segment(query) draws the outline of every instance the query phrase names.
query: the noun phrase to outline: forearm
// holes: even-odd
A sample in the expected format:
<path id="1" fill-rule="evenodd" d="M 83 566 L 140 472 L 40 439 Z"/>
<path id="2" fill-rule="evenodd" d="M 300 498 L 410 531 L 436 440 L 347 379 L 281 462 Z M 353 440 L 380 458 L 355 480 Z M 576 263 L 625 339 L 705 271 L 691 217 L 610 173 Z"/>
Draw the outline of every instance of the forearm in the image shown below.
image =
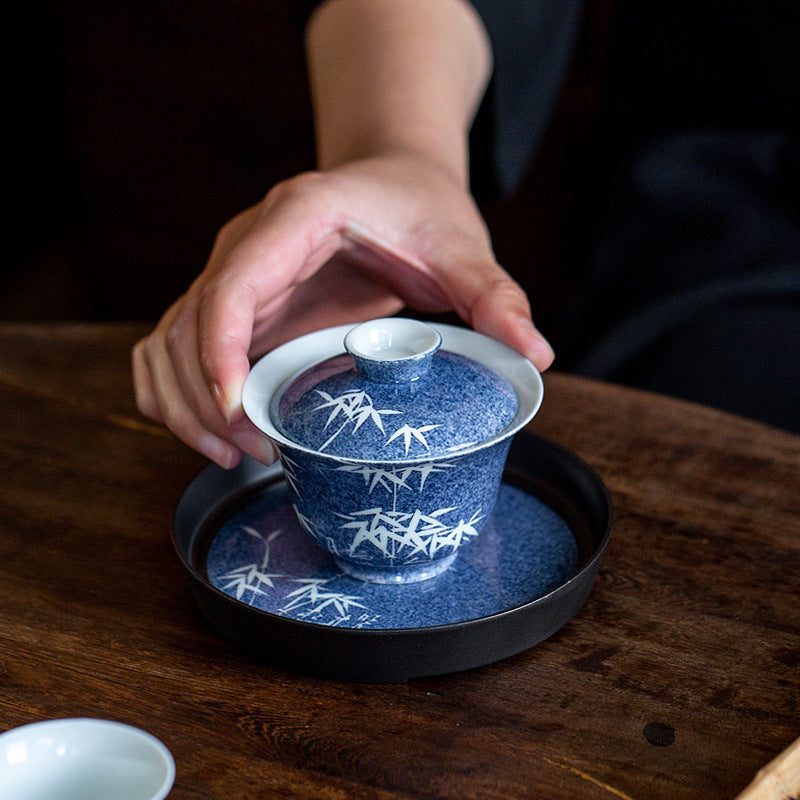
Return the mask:
<path id="1" fill-rule="evenodd" d="M 466 188 L 468 181 L 468 132 L 491 71 L 491 54 L 489 42 L 479 18 L 465 0 L 329 0 L 316 11 L 309 24 L 307 34 L 309 73 L 315 120 L 319 167 L 328 168 L 354 159 L 400 151 L 417 153 L 451 173 Z"/>

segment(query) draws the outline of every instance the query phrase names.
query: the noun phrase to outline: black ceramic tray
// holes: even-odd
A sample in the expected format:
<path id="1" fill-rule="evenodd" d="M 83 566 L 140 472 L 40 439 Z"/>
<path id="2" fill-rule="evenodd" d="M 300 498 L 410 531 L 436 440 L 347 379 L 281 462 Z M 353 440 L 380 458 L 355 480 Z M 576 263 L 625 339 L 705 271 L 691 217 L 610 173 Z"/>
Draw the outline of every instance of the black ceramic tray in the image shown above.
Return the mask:
<path id="1" fill-rule="evenodd" d="M 495 514 L 479 537 L 464 548 L 451 568 L 438 577 L 416 584 L 385 586 L 363 583 L 340 573 L 329 556 L 312 542 L 293 518 L 281 466 L 266 467 L 248 458 L 230 472 L 211 464 L 190 483 L 179 502 L 174 519 L 173 539 L 201 611 L 218 631 L 252 655 L 278 667 L 318 677 L 359 682 L 394 682 L 469 669 L 501 660 L 536 645 L 566 625 L 583 606 L 591 590 L 612 527 L 612 508 L 609 495 L 596 473 L 573 453 L 529 432 L 521 432 L 512 443 Z"/>

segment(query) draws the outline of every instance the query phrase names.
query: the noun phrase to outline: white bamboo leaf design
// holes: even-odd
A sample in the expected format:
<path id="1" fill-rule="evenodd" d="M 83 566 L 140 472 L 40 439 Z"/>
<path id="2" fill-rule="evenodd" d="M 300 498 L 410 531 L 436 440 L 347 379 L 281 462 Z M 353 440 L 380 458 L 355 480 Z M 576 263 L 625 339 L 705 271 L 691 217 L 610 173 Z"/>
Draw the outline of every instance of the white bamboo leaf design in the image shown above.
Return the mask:
<path id="1" fill-rule="evenodd" d="M 257 564 L 250 564 L 233 570 L 221 577 L 229 582 L 222 587 L 226 591 L 235 587 L 236 598 L 241 600 L 245 592 L 249 591 L 254 595 L 265 594 L 261 587 L 266 586 L 272 589 L 275 588 L 273 580 L 284 576 L 276 573 L 266 573 L 258 569 Z"/>
<path id="2" fill-rule="evenodd" d="M 314 411 L 326 408 L 332 407 L 333 409 L 326 422 L 323 429 L 327 428 L 328 426 L 343 409 L 343 404 L 340 402 L 336 402 L 330 394 L 321 390 L 317 390 L 317 393 L 323 397 L 327 402 L 320 405 L 315 408 Z"/>
<path id="3" fill-rule="evenodd" d="M 284 454 L 281 454 L 281 461 L 283 468 L 285 480 L 294 493 L 298 492 L 297 476 L 296 474 L 298 467 L 297 463 Z"/>
<path id="4" fill-rule="evenodd" d="M 412 512 L 400 512 L 376 507 L 338 516 L 343 518 L 342 528 L 355 531 L 349 550 L 353 556 L 362 545 L 376 548 L 385 558 L 409 558 L 420 553 L 432 559 L 441 549 L 454 549 L 464 541 L 478 535 L 476 526 L 481 517 L 480 511 L 474 513 L 469 521 L 460 520 L 454 525 L 449 525 L 440 518 L 458 509 L 450 507 L 427 513 L 417 509 Z"/>
<path id="5" fill-rule="evenodd" d="M 405 482 L 408 475 L 407 471 L 398 472 L 394 469 L 373 468 L 373 467 L 358 465 L 344 465 L 337 468 L 337 471 L 349 472 L 361 475 L 364 479 L 365 484 L 369 484 L 369 493 L 371 494 L 375 487 L 380 486 L 391 492 L 393 487 L 398 488 L 412 488 Z"/>
<path id="6" fill-rule="evenodd" d="M 300 618 L 319 617 L 326 611 L 333 610 L 338 616 L 327 621 L 332 625 L 340 624 L 348 620 L 350 612 L 355 608 L 369 610 L 366 606 L 359 602 L 360 597 L 337 592 L 333 592 L 322 589 L 332 578 L 320 579 L 295 579 L 295 582 L 300 583 L 300 587 L 286 595 L 289 602 L 284 606 L 283 613 L 295 612 L 299 609 L 306 609 L 298 615 Z"/>
<path id="7" fill-rule="evenodd" d="M 369 416 L 382 433 L 385 433 L 382 419 L 382 415 L 394 415 L 403 413 L 397 410 L 387 409 L 380 410 L 374 409 L 370 409 Z"/>
<path id="8" fill-rule="evenodd" d="M 451 507 L 447 508 L 440 509 L 430 513 L 430 517 L 434 518 L 438 518 L 438 517 L 451 512 L 457 509 L 457 507 Z"/>
<path id="9" fill-rule="evenodd" d="M 428 462 L 428 463 L 420 465 L 415 468 L 419 476 L 420 480 L 419 491 L 422 492 L 424 488 L 425 481 L 430 475 L 438 473 L 446 469 L 454 468 L 455 465 L 448 463 L 444 463 L 437 465 L 432 462 Z"/>
<path id="10" fill-rule="evenodd" d="M 262 587 L 275 588 L 274 580 L 285 577 L 281 574 L 267 572 L 271 554 L 270 545 L 282 532 L 280 528 L 265 535 L 250 526 L 242 526 L 241 530 L 250 536 L 258 539 L 263 543 L 264 553 L 260 565 L 255 563 L 241 566 L 230 571 L 221 577 L 228 582 L 222 588 L 227 591 L 235 588 L 235 595 L 238 600 L 242 600 L 246 591 L 252 593 L 251 602 L 256 595 L 265 594 Z"/>
<path id="11" fill-rule="evenodd" d="M 330 408 L 332 409 L 323 427 L 324 431 L 341 412 L 345 418 L 340 426 L 323 444 L 318 450 L 323 451 L 342 433 L 349 423 L 353 423 L 353 429 L 351 433 L 355 433 L 366 421 L 371 420 L 382 433 L 386 433 L 383 426 L 382 416 L 402 413 L 392 409 L 375 409 L 371 398 L 362 390 L 353 390 L 347 391 L 335 398 L 327 392 L 317 389 L 316 391 L 325 401 L 312 410 L 316 411 Z"/>
<path id="12" fill-rule="evenodd" d="M 402 436 L 406 455 L 408 454 L 412 438 L 420 442 L 427 450 L 431 450 L 423 434 L 441 426 L 437 424 L 424 425 L 418 428 L 414 428 L 406 424 L 394 432 L 385 443 L 385 446 L 389 444 L 396 439 Z"/>
<path id="13" fill-rule="evenodd" d="M 413 476 L 418 476 L 419 482 L 418 491 L 423 491 L 425 482 L 429 476 L 455 467 L 455 465 L 447 462 L 439 464 L 432 462 L 426 462 L 418 464 L 396 468 L 373 467 L 366 465 L 343 465 L 337 468 L 337 471 L 347 472 L 361 476 L 369 487 L 369 493 L 379 486 L 390 492 L 399 488 L 413 490 L 410 480 Z"/>
<path id="14" fill-rule="evenodd" d="M 241 601 L 245 601 L 252 605 L 257 595 L 266 596 L 265 587 L 275 591 L 277 580 L 300 585 L 286 595 L 286 603 L 281 612 L 301 619 L 310 618 L 327 625 L 335 626 L 348 622 L 353 611 L 359 609 L 364 612 L 361 616 L 363 623 L 358 627 L 376 622 L 379 617 L 371 613 L 358 596 L 328 590 L 325 586 L 335 578 L 290 578 L 285 575 L 265 571 L 269 560 L 268 544 L 281 534 L 280 529 L 265 536 L 251 526 L 242 526 L 241 530 L 248 535 L 259 539 L 265 544 L 265 555 L 261 565 L 254 563 L 236 567 L 221 577 L 221 588 Z M 249 592 L 249 599 L 244 596 Z"/>
<path id="15" fill-rule="evenodd" d="M 320 587 L 329 582 L 329 579 L 319 578 L 297 578 L 292 581 L 301 585 L 296 589 L 288 593 L 287 597 L 293 597 L 304 594 L 310 594 L 314 597 L 318 591 Z"/>

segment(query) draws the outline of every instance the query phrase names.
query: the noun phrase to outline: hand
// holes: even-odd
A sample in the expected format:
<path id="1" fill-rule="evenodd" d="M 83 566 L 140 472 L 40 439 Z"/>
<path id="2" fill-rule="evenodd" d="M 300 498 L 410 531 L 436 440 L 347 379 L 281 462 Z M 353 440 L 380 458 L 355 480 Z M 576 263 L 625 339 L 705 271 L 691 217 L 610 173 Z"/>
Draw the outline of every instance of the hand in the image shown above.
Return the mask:
<path id="1" fill-rule="evenodd" d="M 220 230 L 207 266 L 186 293 L 166 313 L 153 332 L 135 346 L 132 356 L 138 408 L 147 416 L 168 426 L 179 438 L 225 468 L 235 466 L 244 451 L 267 464 L 275 459 L 274 447 L 242 414 L 241 392 L 252 359 L 298 335 L 328 326 L 390 315 L 406 306 L 422 312 L 456 311 L 469 325 L 516 348 L 543 371 L 553 360 L 552 350 L 531 323 L 528 302 L 522 290 L 494 260 L 486 227 L 466 189 L 446 170 L 406 152 L 355 161 L 325 172 L 303 174 L 276 186 L 261 202 L 236 217 Z"/>

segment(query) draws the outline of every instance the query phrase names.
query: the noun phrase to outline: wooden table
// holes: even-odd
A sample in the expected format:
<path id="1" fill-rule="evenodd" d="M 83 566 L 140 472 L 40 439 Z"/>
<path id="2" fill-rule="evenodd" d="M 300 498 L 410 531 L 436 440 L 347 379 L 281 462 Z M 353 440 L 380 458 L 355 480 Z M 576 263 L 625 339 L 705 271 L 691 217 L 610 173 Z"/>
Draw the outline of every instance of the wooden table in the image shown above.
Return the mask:
<path id="1" fill-rule="evenodd" d="M 629 799 L 734 798 L 760 769 L 800 735 L 800 437 L 704 408 L 565 375 L 547 375 L 545 404 L 532 429 L 576 451 L 601 474 L 617 505 L 615 529 L 591 597 L 579 615 L 557 635 L 526 653 L 470 672 L 394 685 L 345 684 L 299 677 L 256 663 L 216 633 L 199 613 L 170 541 L 171 516 L 182 491 L 205 462 L 167 433 L 141 419 L 135 408 L 129 374 L 129 347 L 146 330 L 139 325 L 0 326 L 0 610 L 0 730 L 53 717 L 97 716 L 141 726 L 163 740 L 177 759 L 174 798 L 458 798 Z"/>

